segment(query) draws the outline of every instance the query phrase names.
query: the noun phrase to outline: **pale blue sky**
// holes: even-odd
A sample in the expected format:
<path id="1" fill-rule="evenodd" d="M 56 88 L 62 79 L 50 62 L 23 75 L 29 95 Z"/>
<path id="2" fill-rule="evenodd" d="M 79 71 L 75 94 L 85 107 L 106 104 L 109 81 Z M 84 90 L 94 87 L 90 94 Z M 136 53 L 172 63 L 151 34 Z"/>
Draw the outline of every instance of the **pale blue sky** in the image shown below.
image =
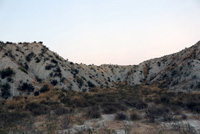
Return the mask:
<path id="1" fill-rule="evenodd" d="M 190 46 L 200 40 L 200 0 L 69 0 L 0 0 L 0 40 L 5 41 L 21 42 L 24 41 L 43 41 L 45 45 L 63 57 L 68 59 L 73 62 L 91 64 L 118 64 L 122 65 L 137 64 L 143 61 L 175 52 Z"/>

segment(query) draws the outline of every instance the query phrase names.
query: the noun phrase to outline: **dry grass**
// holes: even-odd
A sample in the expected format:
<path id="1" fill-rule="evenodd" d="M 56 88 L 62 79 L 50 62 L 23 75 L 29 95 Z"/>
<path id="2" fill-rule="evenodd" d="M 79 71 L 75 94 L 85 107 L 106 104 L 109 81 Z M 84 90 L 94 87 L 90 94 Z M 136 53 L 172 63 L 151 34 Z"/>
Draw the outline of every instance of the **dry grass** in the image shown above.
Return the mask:
<path id="1" fill-rule="evenodd" d="M 152 116 L 144 116 L 150 105 L 154 104 L 161 111 L 165 110 L 163 106 L 168 108 L 171 112 L 164 112 L 160 115 L 168 116 L 170 113 L 174 113 L 178 120 L 184 119 L 177 114 L 181 114 L 179 110 L 197 113 L 199 112 L 200 96 L 199 98 L 200 93 L 196 92 L 192 93 L 175 92 L 162 90 L 156 87 L 143 85 L 131 87 L 124 84 L 120 84 L 115 87 L 107 89 L 108 88 L 93 88 L 91 92 L 79 92 L 60 90 L 50 87 L 50 90 L 37 96 L 32 96 L 14 97 L 13 99 L 5 101 L 1 100 L 0 103 L 0 107 L 4 113 L 12 112 L 13 114 L 20 112 L 28 114 L 29 115 L 16 119 L 19 121 L 17 129 L 23 131 L 27 130 L 36 131 L 39 133 L 44 133 L 45 129 L 53 133 L 61 129 L 65 129 L 74 124 L 82 124 L 90 118 L 97 118 L 106 110 L 111 113 L 116 113 L 124 111 L 129 118 L 133 118 L 134 122 L 140 126 L 146 127 L 144 131 L 140 127 L 134 126 L 134 133 L 148 132 L 157 133 L 155 129 L 157 124 L 147 122 L 153 117 L 153 122 L 158 120 L 156 119 L 161 117 L 152 115 L 153 114 L 157 114 L 154 110 L 152 113 L 150 110 Z M 16 124 L 12 124 L 7 126 L 6 128 L 1 128 L 0 131 L 1 133 L 16 129 Z M 35 114 L 31 109 L 26 107 L 31 104 L 35 104 L 38 109 L 39 114 Z M 117 121 L 116 124 L 112 122 L 110 128 L 107 128 L 113 130 L 119 126 L 123 122 Z M 99 109 L 97 112 L 91 107 L 98 107 Z M 31 124 L 35 124 L 35 127 L 30 128 Z M 94 114 L 94 116 L 90 116 L 86 117 L 87 113 L 90 115 Z M 42 108 L 44 112 L 40 114 Z M 9 120 L 9 113 L 7 117 Z M 167 134 L 168 130 L 166 130 L 166 134 Z M 89 107 L 90 111 L 87 110 Z M 10 121 L 8 120 L 7 125 Z"/>

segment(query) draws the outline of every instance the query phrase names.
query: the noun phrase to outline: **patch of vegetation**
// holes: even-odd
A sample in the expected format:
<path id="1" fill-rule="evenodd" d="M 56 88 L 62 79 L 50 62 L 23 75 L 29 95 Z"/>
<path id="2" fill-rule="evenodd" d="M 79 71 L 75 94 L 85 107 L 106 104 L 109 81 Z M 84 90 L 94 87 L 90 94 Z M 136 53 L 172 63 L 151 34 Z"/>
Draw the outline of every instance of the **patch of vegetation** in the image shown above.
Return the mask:
<path id="1" fill-rule="evenodd" d="M 55 86 L 58 84 L 58 81 L 56 80 L 52 80 L 51 83 L 54 87 Z"/>
<path id="2" fill-rule="evenodd" d="M 140 114 L 135 113 L 137 112 L 132 112 L 130 116 L 130 119 L 134 121 L 136 120 L 140 120 L 141 119 L 139 115 Z"/>
<path id="3" fill-rule="evenodd" d="M 61 119 L 60 122 L 61 125 L 59 126 L 63 129 L 67 129 L 70 128 L 70 123 L 71 125 L 72 120 L 69 115 L 65 115 L 67 116 L 63 116 L 65 117 Z M 81 133 L 82 133 L 82 132 L 81 131 Z"/>
<path id="4" fill-rule="evenodd" d="M 37 82 L 41 83 L 42 81 L 42 79 L 41 79 L 37 76 L 34 77 L 36 78 Z"/>
<path id="5" fill-rule="evenodd" d="M 177 70 L 173 70 L 171 74 L 172 77 L 178 74 L 178 71 Z"/>
<path id="6" fill-rule="evenodd" d="M 197 113 L 200 113 L 200 102 L 194 101 L 189 101 L 191 102 L 187 102 L 186 105 L 189 110 Z"/>
<path id="7" fill-rule="evenodd" d="M 55 67 L 54 65 L 50 64 L 46 65 L 45 68 L 46 70 L 50 70 Z"/>
<path id="8" fill-rule="evenodd" d="M 157 119 L 158 121 L 158 118 L 162 119 L 164 121 L 172 121 L 173 119 L 173 117 L 170 112 L 168 108 L 164 107 L 157 107 L 154 105 L 150 107 L 146 110 L 146 115 L 150 120 L 150 122 L 154 123 Z"/>
<path id="9" fill-rule="evenodd" d="M 127 106 L 139 109 L 146 109 L 148 107 L 147 103 L 139 99 L 138 100 L 132 99 L 133 100 L 129 100 L 125 101 L 125 102 Z"/>
<path id="10" fill-rule="evenodd" d="M 81 88 L 84 82 L 81 78 L 77 77 L 76 76 L 76 80 L 79 85 L 79 88 Z"/>
<path id="11" fill-rule="evenodd" d="M 61 73 L 61 70 L 59 66 L 58 66 L 55 71 L 57 73 Z"/>
<path id="12" fill-rule="evenodd" d="M 29 93 L 34 91 L 34 86 L 30 83 L 26 83 L 28 82 L 24 83 L 21 83 L 23 84 L 19 85 L 18 89 L 19 91 L 28 92 Z"/>
<path id="13" fill-rule="evenodd" d="M 62 76 L 61 70 L 59 66 L 54 70 L 54 77 L 56 77 L 57 76 L 61 78 Z"/>
<path id="14" fill-rule="evenodd" d="M 118 113 L 117 114 L 115 117 L 116 120 L 127 120 L 128 118 L 126 114 L 122 112 Z"/>
<path id="15" fill-rule="evenodd" d="M 62 61 L 61 57 L 59 55 L 55 55 L 56 59 L 60 60 L 61 61 Z"/>
<path id="16" fill-rule="evenodd" d="M 26 61 L 28 62 L 32 61 L 30 60 L 36 55 L 32 52 L 26 56 Z"/>
<path id="17" fill-rule="evenodd" d="M 87 82 L 89 87 L 92 88 L 97 87 L 90 81 Z"/>
<path id="18" fill-rule="evenodd" d="M 40 93 L 44 93 L 49 91 L 50 90 L 48 85 L 44 85 L 40 90 Z"/>
<path id="19" fill-rule="evenodd" d="M 41 60 L 37 57 L 35 59 L 36 64 L 37 62 L 38 64 Z"/>
<path id="20" fill-rule="evenodd" d="M 21 111 L 25 112 L 30 113 L 31 116 L 39 116 L 39 118 L 47 117 L 48 124 L 53 119 L 56 121 L 55 125 L 58 125 L 57 122 L 65 125 L 59 126 L 59 129 L 69 127 L 69 123 L 73 123 L 76 119 L 74 118 L 80 118 L 78 122 L 82 124 L 83 120 L 87 119 L 100 118 L 102 113 L 107 114 L 116 114 L 116 120 L 126 120 L 130 115 L 130 119 L 134 121 L 137 120 L 145 121 L 148 120 L 153 123 L 156 122 L 171 122 L 184 119 L 188 117 L 182 116 L 181 111 L 188 111 L 196 113 L 199 113 L 198 107 L 200 104 L 200 100 L 199 93 L 195 92 L 196 93 L 174 92 L 170 91 L 162 90 L 156 87 L 143 85 L 131 86 L 127 86 L 122 84 L 112 88 L 100 88 L 96 87 L 94 92 L 81 92 L 69 91 L 65 89 L 59 90 L 55 89 L 51 89 L 51 92 L 44 94 L 37 94 L 29 98 L 29 97 L 14 98 L 13 100 L 5 101 L 0 101 L 0 108 L 12 111 Z M 65 121 L 63 118 L 64 116 L 70 116 Z M 49 124 L 49 128 L 54 128 L 53 124 Z M 140 113 L 146 113 L 145 116 L 141 116 Z M 79 116 L 77 117 L 73 116 L 74 114 Z M 9 104 L 7 103 L 13 101 L 13 102 Z M 82 117 L 78 115 L 83 115 Z M 70 118 L 73 120 L 71 122 Z M 153 124 L 147 123 L 153 125 Z"/>
<path id="21" fill-rule="evenodd" d="M 27 110 L 31 112 L 34 116 L 43 115 L 49 113 L 49 111 L 48 107 L 42 104 L 32 103 L 30 103 L 26 105 L 25 108 Z"/>
<path id="22" fill-rule="evenodd" d="M 27 74 L 28 73 L 25 68 L 21 67 L 18 68 L 18 69 Z"/>
<path id="23" fill-rule="evenodd" d="M 29 117 L 27 113 L 19 111 L 15 112 L 4 111 L 0 110 L 0 133 L 1 131 L 6 132 L 8 132 L 8 128 L 16 125 L 21 122 L 25 119 Z"/>
<path id="24" fill-rule="evenodd" d="M 84 92 L 76 93 L 78 92 L 67 91 L 67 93 L 59 100 L 67 106 L 82 107 L 86 107 L 99 106 L 102 110 L 102 112 L 108 114 L 115 113 L 126 110 L 128 108 L 132 108 L 140 110 L 144 110 L 148 108 L 148 103 L 154 103 L 157 105 L 162 105 L 166 107 L 172 108 L 190 110 L 188 111 L 199 113 L 200 98 L 197 93 L 193 94 L 194 93 L 173 92 L 171 91 L 161 90 L 157 88 L 153 89 L 149 88 L 149 86 L 146 87 L 142 86 L 124 86 L 118 85 L 120 86 L 115 89 L 106 89 L 93 88 L 94 92 L 88 92 L 82 93 Z"/>
<path id="25" fill-rule="evenodd" d="M 13 83 L 13 79 L 10 77 L 8 77 L 7 80 L 7 82 L 9 82 Z"/>
<path id="26" fill-rule="evenodd" d="M 11 88 L 9 84 L 7 83 L 2 85 L 1 86 L 1 97 L 5 99 L 7 99 L 11 96 L 10 89 Z"/>
<path id="27" fill-rule="evenodd" d="M 37 42 L 40 44 L 43 44 L 43 42 L 41 41 Z"/>
<path id="28" fill-rule="evenodd" d="M 72 69 L 71 72 L 75 77 L 79 72 L 79 70 L 77 69 Z"/>
<path id="29" fill-rule="evenodd" d="M 14 44 L 12 42 L 8 42 L 8 41 L 4 44 Z"/>
<path id="30" fill-rule="evenodd" d="M 29 69 L 29 67 L 27 63 L 28 62 L 25 62 L 23 67 L 27 70 Z"/>
<path id="31" fill-rule="evenodd" d="M 70 62 L 70 65 L 74 65 L 74 63 L 72 62 Z"/>
<path id="32" fill-rule="evenodd" d="M 54 59 L 52 59 L 51 62 L 57 65 L 59 63 Z"/>
<path id="33" fill-rule="evenodd" d="M 111 114 L 115 113 L 119 111 L 124 111 L 128 108 L 122 103 L 118 102 L 114 102 L 110 101 L 112 102 L 106 102 L 101 105 L 102 109 L 103 109 L 103 113 L 107 114 Z"/>
<path id="34" fill-rule="evenodd" d="M 100 118 L 101 116 L 100 110 L 99 107 L 91 107 L 93 108 L 89 108 L 86 114 L 86 117 L 93 119 L 96 118 Z"/>
<path id="35" fill-rule="evenodd" d="M 1 74 L 1 78 L 3 79 L 7 77 L 12 77 L 10 76 L 15 75 L 15 73 L 13 69 L 9 67 L 7 68 L 2 70 L 0 74 Z"/>
<path id="36" fill-rule="evenodd" d="M 160 61 L 159 63 L 158 61 L 157 64 L 160 68 L 161 64 Z"/>
<path id="37" fill-rule="evenodd" d="M 40 92 L 39 91 L 35 91 L 34 94 L 34 96 L 39 96 Z"/>
<path id="38" fill-rule="evenodd" d="M 63 107 L 58 107 L 57 109 L 56 107 L 55 114 L 58 115 L 62 115 L 66 114 L 70 112 L 69 110 Z"/>

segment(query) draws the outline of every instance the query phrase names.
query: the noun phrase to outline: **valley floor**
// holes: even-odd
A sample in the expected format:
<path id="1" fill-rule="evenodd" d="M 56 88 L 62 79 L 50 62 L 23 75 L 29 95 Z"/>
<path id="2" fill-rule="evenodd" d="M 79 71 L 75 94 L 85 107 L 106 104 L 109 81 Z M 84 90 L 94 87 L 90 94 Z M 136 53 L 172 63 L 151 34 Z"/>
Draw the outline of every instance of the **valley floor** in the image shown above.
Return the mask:
<path id="1" fill-rule="evenodd" d="M 31 97 L 26 96 L 20 97 L 15 97 L 12 99 L 0 101 L 0 134 L 25 134 L 79 134 L 200 134 L 200 92 L 192 92 L 188 93 L 167 91 L 156 87 L 143 85 L 137 86 L 128 86 L 121 84 L 111 88 L 94 88 L 90 89 L 90 92 L 78 92 L 54 89 L 45 92 Z"/>

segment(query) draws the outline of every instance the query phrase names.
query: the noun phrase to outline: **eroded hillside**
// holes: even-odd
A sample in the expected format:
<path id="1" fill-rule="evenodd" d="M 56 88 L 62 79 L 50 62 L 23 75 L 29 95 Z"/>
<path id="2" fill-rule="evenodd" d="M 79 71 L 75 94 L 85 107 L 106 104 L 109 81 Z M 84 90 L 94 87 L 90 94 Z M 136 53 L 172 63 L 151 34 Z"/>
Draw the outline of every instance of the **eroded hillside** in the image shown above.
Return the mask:
<path id="1" fill-rule="evenodd" d="M 0 79 L 1 83 L 1 98 L 6 98 L 26 94 L 38 94 L 44 90 L 47 90 L 52 87 L 65 90 L 86 91 L 90 88 L 95 87 L 111 87 L 120 82 L 130 85 L 142 84 L 153 85 L 151 84 L 167 89 L 176 90 L 199 90 L 200 86 L 200 80 L 199 82 L 200 74 L 199 72 L 200 68 L 200 42 L 189 48 L 183 50 L 177 53 L 159 58 L 146 61 L 138 65 L 121 66 L 117 65 L 105 65 L 97 66 L 93 65 L 77 64 L 64 59 L 57 54 L 51 51 L 40 42 L 28 43 L 22 43 L 0 42 L 0 67 L 1 75 Z"/>
<path id="2" fill-rule="evenodd" d="M 1 50 L 0 57 L 1 65 L 0 63 L 1 76 L 0 80 L 1 80 L 2 87 L 6 87 L 10 92 L 10 96 L 13 96 L 24 94 L 30 94 L 34 92 L 39 91 L 43 86 L 47 86 L 62 89 L 80 91 L 87 91 L 91 87 L 103 87 L 107 86 L 108 87 L 113 86 L 117 82 L 122 82 L 127 78 L 127 74 L 130 70 L 131 66 L 106 65 L 99 66 L 91 65 L 77 64 L 68 61 L 64 59 L 57 54 L 51 51 L 40 43 L 22 43 L 16 44 L 7 42 L 7 43 L 1 42 L 0 49 Z M 5 98 L 9 97 L 9 93 L 6 93 L 8 96 L 3 97 Z M 6 75 L 4 77 L 4 71 Z"/>

